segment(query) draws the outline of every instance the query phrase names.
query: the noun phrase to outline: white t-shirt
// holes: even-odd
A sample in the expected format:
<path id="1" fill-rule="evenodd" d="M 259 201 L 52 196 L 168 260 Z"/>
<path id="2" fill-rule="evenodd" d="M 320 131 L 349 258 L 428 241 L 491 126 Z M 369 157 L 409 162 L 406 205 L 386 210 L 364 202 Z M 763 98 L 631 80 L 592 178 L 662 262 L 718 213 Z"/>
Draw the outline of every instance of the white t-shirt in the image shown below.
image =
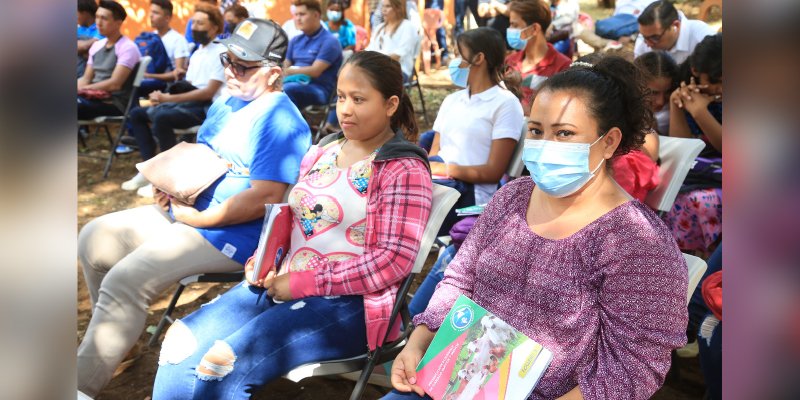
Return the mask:
<path id="1" fill-rule="evenodd" d="M 390 55 L 395 54 L 401 56 L 399 61 L 403 73 L 410 77 L 413 72 L 417 46 L 420 39 L 419 35 L 413 24 L 408 20 L 403 20 L 395 31 L 393 35 L 389 35 L 385 28 L 385 23 L 381 23 L 373 31 L 372 37 L 366 50 L 377 51 L 386 55 Z"/>
<path id="2" fill-rule="evenodd" d="M 190 54 L 187 39 L 172 28 L 167 33 L 160 37 L 161 39 L 171 63 L 171 69 L 175 69 L 175 59 L 189 57 Z"/>
<path id="3" fill-rule="evenodd" d="M 690 56 L 697 44 L 707 36 L 716 34 L 715 30 L 704 22 L 699 20 L 693 20 L 687 19 L 683 13 L 679 11 L 680 25 L 680 29 L 679 36 L 673 48 L 667 51 L 672 57 L 677 64 L 681 64 Z M 645 53 L 653 51 L 651 47 L 645 43 L 643 36 L 640 34 L 636 40 L 634 51 L 634 57 L 637 57 Z"/>
<path id="4" fill-rule="evenodd" d="M 495 86 L 485 91 L 469 97 L 467 88 L 448 95 L 442 103 L 432 129 L 440 134 L 440 149 L 438 154 L 445 162 L 466 166 L 487 164 L 493 140 L 509 138 L 517 141 L 521 138 L 524 116 L 520 102 L 510 91 Z M 485 204 L 497 189 L 497 183 L 475 184 L 475 204 Z"/>
<path id="5" fill-rule="evenodd" d="M 201 89 L 207 86 L 210 80 L 215 80 L 224 84 L 225 80 L 224 71 L 218 55 L 227 51 L 226 47 L 219 43 L 212 42 L 205 46 L 202 46 L 193 53 L 190 59 L 185 79 L 197 88 Z M 214 94 L 214 100 L 218 97 L 223 86 Z"/>
<path id="6" fill-rule="evenodd" d="M 638 17 L 645 8 L 657 0 L 617 0 L 615 4 L 615 10 L 613 15 L 624 14 L 629 14 Z"/>

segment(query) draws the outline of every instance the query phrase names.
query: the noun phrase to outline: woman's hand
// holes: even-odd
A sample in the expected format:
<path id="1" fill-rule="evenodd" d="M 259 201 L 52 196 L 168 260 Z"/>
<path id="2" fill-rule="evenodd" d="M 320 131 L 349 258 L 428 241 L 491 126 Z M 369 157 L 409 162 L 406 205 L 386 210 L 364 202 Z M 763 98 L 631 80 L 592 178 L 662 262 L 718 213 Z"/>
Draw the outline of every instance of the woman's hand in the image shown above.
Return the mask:
<path id="1" fill-rule="evenodd" d="M 195 227 L 202 227 L 200 222 L 202 213 L 192 206 L 179 201 L 173 198 L 170 202 L 172 206 L 172 212 L 176 221 Z"/>
<path id="2" fill-rule="evenodd" d="M 284 302 L 293 300 L 291 293 L 289 282 L 289 274 L 276 275 L 275 271 L 269 271 L 263 282 L 263 287 L 267 289 L 267 294 L 274 300 Z"/>
<path id="3" fill-rule="evenodd" d="M 416 378 L 416 368 L 424 354 L 424 350 L 420 349 L 415 346 L 411 346 L 409 342 L 403 349 L 394 360 L 391 373 L 391 382 L 393 387 L 397 390 L 403 392 L 414 392 L 421 396 L 425 395 L 424 389 L 417 385 Z"/>
<path id="4" fill-rule="evenodd" d="M 170 204 L 170 197 L 169 195 L 153 186 L 153 196 L 156 203 L 163 210 L 166 212 L 169 212 Z"/>
<path id="5" fill-rule="evenodd" d="M 245 279 L 250 285 L 260 287 L 264 287 L 264 279 L 257 279 L 254 275 L 254 257 L 251 257 L 246 261 L 244 269 L 245 271 Z"/>

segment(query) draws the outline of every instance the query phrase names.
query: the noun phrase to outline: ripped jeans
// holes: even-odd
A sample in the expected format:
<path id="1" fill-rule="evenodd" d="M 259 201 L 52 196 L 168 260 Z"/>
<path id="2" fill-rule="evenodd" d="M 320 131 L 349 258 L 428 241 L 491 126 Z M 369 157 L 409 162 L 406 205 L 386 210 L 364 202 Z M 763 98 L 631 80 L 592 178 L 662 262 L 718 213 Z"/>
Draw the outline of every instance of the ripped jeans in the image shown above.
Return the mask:
<path id="1" fill-rule="evenodd" d="M 312 297 L 276 304 L 267 295 L 265 289 L 250 286 L 243 282 L 183 319 L 175 321 L 167 333 L 163 342 L 153 390 L 153 400 L 174 399 L 248 399 L 258 388 L 285 374 L 295 367 L 308 363 L 356 356 L 365 352 L 367 348 L 363 296 Z"/>

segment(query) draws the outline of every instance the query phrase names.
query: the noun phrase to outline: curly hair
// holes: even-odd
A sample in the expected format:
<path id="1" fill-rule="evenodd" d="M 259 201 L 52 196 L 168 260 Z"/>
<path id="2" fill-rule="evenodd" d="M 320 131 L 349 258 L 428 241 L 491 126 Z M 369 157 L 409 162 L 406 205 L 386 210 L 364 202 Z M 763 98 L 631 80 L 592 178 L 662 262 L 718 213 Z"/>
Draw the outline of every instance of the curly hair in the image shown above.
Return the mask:
<path id="1" fill-rule="evenodd" d="M 646 85 L 640 70 L 631 63 L 618 56 L 605 56 L 591 66 L 584 64 L 576 65 L 549 78 L 540 88 L 540 92 L 570 91 L 582 96 L 592 116 L 597 122 L 599 129 L 598 134 L 602 135 L 615 127 L 619 128 L 622 134 L 621 141 L 615 152 L 615 156 L 623 155 L 642 146 L 645 136 L 655 124 L 646 94 Z"/>

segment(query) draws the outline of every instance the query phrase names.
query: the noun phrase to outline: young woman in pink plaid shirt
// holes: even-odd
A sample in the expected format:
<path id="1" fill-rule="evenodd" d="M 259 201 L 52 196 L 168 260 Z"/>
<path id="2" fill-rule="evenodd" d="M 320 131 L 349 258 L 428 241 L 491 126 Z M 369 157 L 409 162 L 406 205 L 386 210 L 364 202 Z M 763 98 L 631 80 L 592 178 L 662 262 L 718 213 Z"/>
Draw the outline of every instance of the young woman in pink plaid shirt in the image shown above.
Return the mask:
<path id="1" fill-rule="evenodd" d="M 265 280 L 244 282 L 189 316 L 173 324 L 164 340 L 154 387 L 153 399 L 216 398 L 248 398 L 254 389 L 305 363 L 356 356 L 379 345 L 390 326 L 389 315 L 401 282 L 410 273 L 431 208 L 432 194 L 430 173 L 424 150 L 413 144 L 417 131 L 413 109 L 404 91 L 399 64 L 383 54 L 367 51 L 354 54 L 339 74 L 337 113 L 343 132 L 326 138 L 308 152 L 302 163 L 299 182 L 290 192 L 289 203 L 294 216 L 291 247 L 277 275 L 270 273 Z M 252 261 L 248 261 L 245 271 L 252 271 Z"/>

